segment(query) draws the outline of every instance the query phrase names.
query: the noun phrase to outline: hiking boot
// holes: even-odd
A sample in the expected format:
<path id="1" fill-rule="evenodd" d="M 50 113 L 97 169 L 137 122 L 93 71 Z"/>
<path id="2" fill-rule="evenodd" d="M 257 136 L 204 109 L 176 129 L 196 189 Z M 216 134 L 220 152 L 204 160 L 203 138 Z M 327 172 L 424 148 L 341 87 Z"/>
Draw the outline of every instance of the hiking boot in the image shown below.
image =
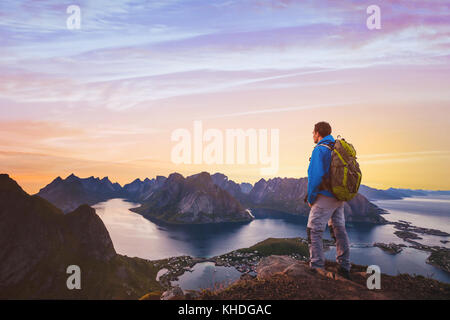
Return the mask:
<path id="1" fill-rule="evenodd" d="M 337 274 L 342 277 L 348 280 L 351 280 L 350 273 L 350 271 L 340 266 L 338 268 Z"/>

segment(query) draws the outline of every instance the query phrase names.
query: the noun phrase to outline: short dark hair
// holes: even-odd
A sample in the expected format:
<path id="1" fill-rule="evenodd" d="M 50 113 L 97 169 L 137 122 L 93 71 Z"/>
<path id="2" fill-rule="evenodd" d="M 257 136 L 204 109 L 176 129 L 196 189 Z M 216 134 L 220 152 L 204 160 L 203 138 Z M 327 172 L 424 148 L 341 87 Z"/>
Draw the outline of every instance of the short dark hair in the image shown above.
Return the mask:
<path id="1" fill-rule="evenodd" d="M 318 134 L 322 137 L 325 137 L 331 134 L 332 130 L 330 124 L 326 122 L 319 122 L 315 124 L 314 131 L 320 133 Z"/>

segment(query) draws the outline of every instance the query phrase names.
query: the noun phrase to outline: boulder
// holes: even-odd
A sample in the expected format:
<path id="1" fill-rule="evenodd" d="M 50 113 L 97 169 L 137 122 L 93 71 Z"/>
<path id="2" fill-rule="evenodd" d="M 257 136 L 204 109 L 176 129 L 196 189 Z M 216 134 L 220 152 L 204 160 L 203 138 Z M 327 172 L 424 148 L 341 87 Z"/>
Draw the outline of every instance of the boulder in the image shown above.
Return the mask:
<path id="1" fill-rule="evenodd" d="M 182 297 L 184 296 L 184 292 L 183 291 L 179 286 L 176 286 L 162 293 L 160 300 L 170 300 L 174 299 L 178 297 Z"/>
<path id="2" fill-rule="evenodd" d="M 305 262 L 294 259 L 288 256 L 284 256 L 272 255 L 261 260 L 256 269 L 258 279 L 270 279 L 273 275 L 278 273 L 286 275 L 292 278 L 307 280 L 311 280 L 318 277 L 325 277 L 334 280 L 348 281 L 334 272 L 323 269 L 313 269 Z"/>
<path id="3" fill-rule="evenodd" d="M 270 278 L 273 274 L 277 273 L 282 272 L 289 267 L 297 263 L 298 261 L 288 256 L 272 255 L 273 256 L 266 257 L 261 260 L 257 266 L 256 270 L 258 279 Z"/>

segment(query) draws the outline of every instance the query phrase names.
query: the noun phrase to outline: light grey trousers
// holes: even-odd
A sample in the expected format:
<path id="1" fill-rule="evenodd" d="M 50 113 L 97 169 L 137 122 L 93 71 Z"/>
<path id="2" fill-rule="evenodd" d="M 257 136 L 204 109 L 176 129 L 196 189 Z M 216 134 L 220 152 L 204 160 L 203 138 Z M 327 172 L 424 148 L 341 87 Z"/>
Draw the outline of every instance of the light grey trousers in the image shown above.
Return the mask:
<path id="1" fill-rule="evenodd" d="M 324 256 L 322 236 L 328 222 L 330 228 L 333 232 L 336 243 L 336 262 L 342 267 L 349 271 L 351 266 L 349 258 L 349 241 L 345 226 L 344 206 L 344 202 L 337 199 L 319 194 L 311 209 L 308 220 L 307 229 L 310 254 L 310 266 L 314 268 L 324 268 L 325 260 Z"/>

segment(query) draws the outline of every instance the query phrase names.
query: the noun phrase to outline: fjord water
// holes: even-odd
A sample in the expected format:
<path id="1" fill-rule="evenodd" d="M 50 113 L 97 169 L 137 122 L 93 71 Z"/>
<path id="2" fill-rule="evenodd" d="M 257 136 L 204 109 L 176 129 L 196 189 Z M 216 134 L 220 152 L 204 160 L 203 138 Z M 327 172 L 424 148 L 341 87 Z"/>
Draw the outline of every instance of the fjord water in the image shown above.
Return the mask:
<path id="1" fill-rule="evenodd" d="M 261 210 L 253 210 L 256 219 L 248 223 L 238 224 L 234 223 L 214 225 L 169 225 L 157 224 L 129 210 L 140 205 L 120 199 L 113 199 L 94 206 L 108 229 L 116 250 L 120 254 L 154 260 L 175 256 L 186 255 L 197 257 L 210 257 L 226 253 L 239 248 L 248 247 L 269 237 L 306 237 L 306 218 L 273 211 Z M 352 262 L 365 265 L 379 265 L 383 273 L 395 275 L 399 273 L 419 274 L 432 277 L 441 281 L 450 282 L 450 275 L 445 272 L 425 263 L 428 253 L 407 247 L 398 255 L 390 255 L 376 247 L 372 247 L 373 242 L 391 242 L 409 244 L 393 234 L 395 230 L 392 225 L 375 226 L 366 224 L 353 224 L 348 226 L 349 237 L 352 244 L 351 255 Z M 391 214 L 383 215 L 389 221 L 406 220 L 417 226 L 432 227 L 449 232 L 450 225 L 449 220 L 450 214 L 448 204 L 450 197 L 419 199 L 411 198 L 400 200 L 376 201 L 377 205 L 388 210 Z M 198 264 L 192 273 L 186 273 L 182 280 L 190 286 L 197 280 L 198 287 L 206 287 L 209 277 L 205 275 L 213 271 L 216 277 L 223 278 L 219 269 L 213 270 L 211 266 Z M 449 237 L 425 236 L 419 235 L 425 239 L 420 241 L 425 244 L 444 246 L 439 240 L 449 240 Z M 326 253 L 327 259 L 334 259 L 335 250 L 333 248 Z M 330 239 L 326 230 L 324 237 Z"/>

